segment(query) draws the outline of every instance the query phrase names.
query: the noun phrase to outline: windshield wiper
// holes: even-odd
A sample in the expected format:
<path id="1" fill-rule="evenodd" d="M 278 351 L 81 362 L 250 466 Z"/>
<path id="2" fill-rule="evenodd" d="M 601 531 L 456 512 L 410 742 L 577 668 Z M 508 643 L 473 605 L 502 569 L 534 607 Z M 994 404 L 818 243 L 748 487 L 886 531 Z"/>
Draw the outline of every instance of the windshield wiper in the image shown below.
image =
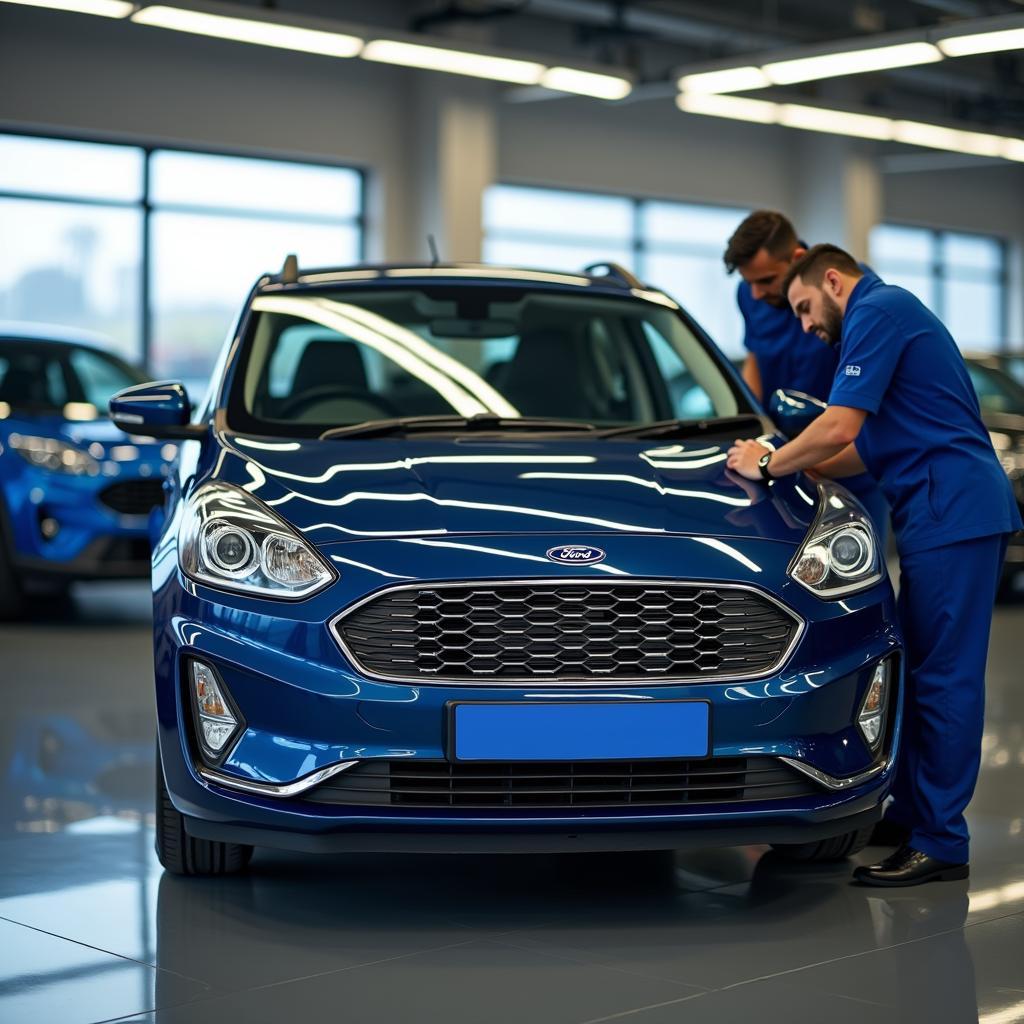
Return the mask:
<path id="1" fill-rule="evenodd" d="M 630 438 L 663 437 L 685 437 L 713 433 L 740 432 L 754 428 L 762 431 L 762 422 L 758 416 L 752 414 L 691 420 L 671 419 L 644 424 L 637 424 L 599 431 L 597 436 L 604 438 L 615 437 Z"/>
<path id="2" fill-rule="evenodd" d="M 402 417 L 374 420 L 326 430 L 318 436 L 320 440 L 330 439 L 380 436 L 415 432 L 444 431 L 462 432 L 471 431 L 504 432 L 518 430 L 530 430 L 544 432 L 556 432 L 573 431 L 592 432 L 598 429 L 592 424 L 578 421 L 532 417 L 502 417 L 489 413 L 482 413 L 467 417 L 445 415 Z"/>

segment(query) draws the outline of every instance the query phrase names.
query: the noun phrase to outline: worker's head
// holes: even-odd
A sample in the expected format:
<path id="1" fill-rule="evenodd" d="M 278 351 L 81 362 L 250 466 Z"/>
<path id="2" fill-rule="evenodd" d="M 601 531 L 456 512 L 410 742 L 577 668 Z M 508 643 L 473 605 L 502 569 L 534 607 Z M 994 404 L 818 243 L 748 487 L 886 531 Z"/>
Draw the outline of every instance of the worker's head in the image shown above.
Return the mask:
<path id="1" fill-rule="evenodd" d="M 739 225 L 729 240 L 723 258 L 729 274 L 736 269 L 750 286 L 753 299 L 781 308 L 787 305 L 781 286 L 782 279 L 793 262 L 806 251 L 800 244 L 793 225 L 783 214 L 775 211 L 760 210 L 752 213 Z"/>
<path id="2" fill-rule="evenodd" d="M 840 340 L 843 320 L 850 294 L 863 274 L 855 259 L 838 246 L 827 244 L 815 245 L 792 264 L 782 281 L 782 291 L 806 333 L 814 333 L 824 341 L 834 344 Z"/>

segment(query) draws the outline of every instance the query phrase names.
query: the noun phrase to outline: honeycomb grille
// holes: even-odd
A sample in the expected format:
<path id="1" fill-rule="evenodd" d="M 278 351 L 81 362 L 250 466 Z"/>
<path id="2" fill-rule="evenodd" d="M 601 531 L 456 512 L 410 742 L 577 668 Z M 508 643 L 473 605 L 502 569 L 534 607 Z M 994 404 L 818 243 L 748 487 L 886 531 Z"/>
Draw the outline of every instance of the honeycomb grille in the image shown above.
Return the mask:
<path id="1" fill-rule="evenodd" d="M 386 592 L 336 620 L 337 634 L 359 668 L 372 676 L 450 681 L 685 680 L 713 677 L 747 678 L 768 673 L 782 663 L 800 627 L 797 620 L 774 602 L 756 592 L 735 587 L 625 583 L 604 584 L 512 583 L 491 586 L 469 585 L 402 588 Z"/>
<path id="2" fill-rule="evenodd" d="M 471 764 L 417 759 L 365 761 L 315 788 L 303 798 L 316 803 L 356 806 L 399 806 L 415 808 L 554 808 L 704 805 L 745 803 L 798 798 L 819 792 L 812 781 L 776 759 L 765 757 L 682 760 Z"/>
<path id="3" fill-rule="evenodd" d="M 99 498 L 102 503 L 122 515 L 148 515 L 151 509 L 162 505 L 164 499 L 162 479 L 136 479 L 122 481 L 109 486 L 100 493 Z"/>

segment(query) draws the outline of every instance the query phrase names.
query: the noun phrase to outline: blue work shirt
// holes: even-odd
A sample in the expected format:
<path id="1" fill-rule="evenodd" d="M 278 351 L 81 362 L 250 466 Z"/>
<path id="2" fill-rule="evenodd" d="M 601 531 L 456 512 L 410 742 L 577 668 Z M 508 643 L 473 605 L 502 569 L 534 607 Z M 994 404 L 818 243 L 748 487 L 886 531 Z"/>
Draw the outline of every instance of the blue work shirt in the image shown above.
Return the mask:
<path id="1" fill-rule="evenodd" d="M 978 401 L 959 350 L 943 323 L 909 292 L 871 275 L 859 280 L 849 298 L 844 317 L 838 365 L 828 404 L 859 409 L 869 413 L 855 442 L 858 453 L 870 473 L 879 481 L 889 503 L 900 554 L 910 554 L 969 539 L 1016 531 L 1023 526 L 1012 490 L 981 419 Z"/>
<path id="2" fill-rule="evenodd" d="M 827 399 L 835 373 L 838 353 L 814 334 L 804 332 L 799 320 L 788 306 L 776 307 L 763 300 L 754 299 L 750 285 L 742 280 L 738 286 L 737 301 L 745 325 L 744 345 L 756 358 L 762 384 L 762 401 L 766 404 L 775 390 L 785 388 L 801 391 L 823 401 Z"/>

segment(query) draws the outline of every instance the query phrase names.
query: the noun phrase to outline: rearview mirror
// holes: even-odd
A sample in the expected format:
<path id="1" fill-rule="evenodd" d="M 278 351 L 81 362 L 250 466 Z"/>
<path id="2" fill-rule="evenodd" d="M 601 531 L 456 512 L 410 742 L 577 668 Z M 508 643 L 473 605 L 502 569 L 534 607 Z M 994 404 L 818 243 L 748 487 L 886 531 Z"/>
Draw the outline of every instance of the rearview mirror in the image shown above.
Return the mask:
<path id="1" fill-rule="evenodd" d="M 770 415 L 782 434 L 790 438 L 797 436 L 827 408 L 827 403 L 805 393 L 788 389 L 777 389 L 771 396 L 768 403 Z"/>
<path id="2" fill-rule="evenodd" d="M 171 439 L 198 439 L 205 435 L 207 429 L 205 425 L 191 423 L 191 405 L 184 385 L 178 382 L 153 382 L 133 386 L 119 392 L 111 398 L 109 405 L 112 420 L 118 427 L 129 433 Z"/>

